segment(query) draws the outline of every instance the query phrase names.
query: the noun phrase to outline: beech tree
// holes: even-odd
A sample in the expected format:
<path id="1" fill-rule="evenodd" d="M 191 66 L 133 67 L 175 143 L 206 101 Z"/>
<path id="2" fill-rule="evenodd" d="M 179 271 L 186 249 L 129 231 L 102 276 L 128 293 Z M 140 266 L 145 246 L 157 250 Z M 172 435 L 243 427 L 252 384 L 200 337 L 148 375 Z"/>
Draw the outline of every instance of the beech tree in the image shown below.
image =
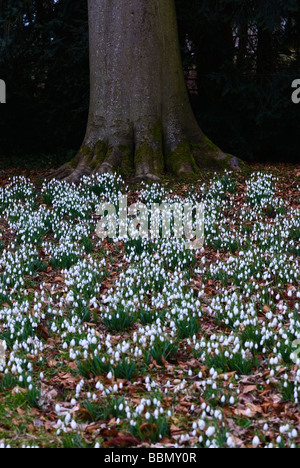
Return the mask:
<path id="1" fill-rule="evenodd" d="M 206 137 L 199 127 L 191 108 L 182 68 L 179 44 L 174 0 L 88 0 L 89 20 L 90 74 L 90 101 L 89 116 L 84 141 L 77 155 L 71 162 L 64 165 L 55 175 L 77 183 L 83 175 L 88 175 L 94 172 L 102 173 L 120 170 L 127 175 L 134 174 L 138 178 L 145 178 L 156 180 L 166 171 L 179 176 L 191 175 L 206 167 L 221 167 L 235 169 L 240 168 L 238 159 L 223 152 Z"/>

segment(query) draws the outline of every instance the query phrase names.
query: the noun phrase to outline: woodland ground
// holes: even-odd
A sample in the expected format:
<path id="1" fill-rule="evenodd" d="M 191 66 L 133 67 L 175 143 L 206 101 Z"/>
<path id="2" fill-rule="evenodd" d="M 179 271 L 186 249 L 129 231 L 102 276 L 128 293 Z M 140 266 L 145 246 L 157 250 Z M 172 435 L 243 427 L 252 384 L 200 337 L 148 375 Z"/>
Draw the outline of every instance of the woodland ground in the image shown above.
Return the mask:
<path id="1" fill-rule="evenodd" d="M 300 166 L 266 166 L 260 165 L 238 174 L 212 174 L 206 171 L 199 181 L 191 184 L 165 179 L 160 185 L 127 187 L 121 179 L 103 176 L 97 179 L 86 179 L 79 188 L 45 181 L 48 171 L 0 170 L 0 339 L 6 342 L 6 363 L 0 366 L 0 446 L 79 447 L 267 447 L 300 447 L 300 363 L 294 355 L 300 335 L 300 281 L 299 272 L 300 250 Z M 95 209 L 100 199 L 114 202 L 120 192 L 128 194 L 131 201 L 155 202 L 184 200 L 205 201 L 205 248 L 197 253 L 184 250 L 184 241 L 149 242 L 113 240 L 101 242 L 95 235 Z"/>

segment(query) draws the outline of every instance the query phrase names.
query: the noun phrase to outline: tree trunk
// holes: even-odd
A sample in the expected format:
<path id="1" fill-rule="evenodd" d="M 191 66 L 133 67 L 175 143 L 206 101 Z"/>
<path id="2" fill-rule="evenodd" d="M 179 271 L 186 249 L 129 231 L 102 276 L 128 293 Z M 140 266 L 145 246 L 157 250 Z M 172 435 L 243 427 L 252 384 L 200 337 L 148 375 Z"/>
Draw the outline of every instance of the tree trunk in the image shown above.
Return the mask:
<path id="1" fill-rule="evenodd" d="M 245 63 L 247 54 L 248 42 L 248 29 L 249 25 L 248 25 L 247 21 L 241 21 L 241 22 L 238 29 L 239 42 L 237 58 L 237 65 L 240 71 L 243 72 L 245 71 Z"/>
<path id="2" fill-rule="evenodd" d="M 188 175 L 196 173 L 201 167 L 228 167 L 234 169 L 239 165 L 237 158 L 225 154 L 208 139 L 199 128 L 191 109 L 183 74 L 179 46 L 174 0 L 88 0 L 90 49 L 90 107 L 86 134 L 82 147 L 74 160 L 64 166 L 56 175 L 76 182 L 85 174 L 121 171 L 128 175 L 133 173 L 138 178 L 157 179 L 166 171 L 179 175 Z"/>

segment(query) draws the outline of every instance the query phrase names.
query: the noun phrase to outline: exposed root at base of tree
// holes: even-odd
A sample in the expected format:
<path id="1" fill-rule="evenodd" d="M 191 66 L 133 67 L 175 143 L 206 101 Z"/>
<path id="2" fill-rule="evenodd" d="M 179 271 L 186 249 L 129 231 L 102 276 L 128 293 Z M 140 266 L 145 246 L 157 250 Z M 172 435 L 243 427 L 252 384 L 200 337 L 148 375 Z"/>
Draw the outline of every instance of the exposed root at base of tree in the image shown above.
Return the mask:
<path id="1" fill-rule="evenodd" d="M 98 141 L 93 147 L 87 146 L 83 146 L 73 160 L 67 163 L 60 168 L 51 173 L 51 177 L 61 180 L 65 180 L 70 183 L 78 184 L 83 176 L 89 176 L 93 174 L 99 174 L 120 172 L 124 176 L 137 180 L 159 181 L 163 174 L 168 173 L 185 179 L 198 177 L 202 169 L 225 169 L 233 171 L 242 169 L 245 165 L 241 160 L 234 156 L 224 153 L 207 138 L 200 143 L 196 144 L 191 144 L 184 140 L 173 150 L 164 155 L 160 145 L 156 144 L 142 143 L 137 149 L 134 155 L 132 150 L 125 146 L 109 147 L 102 141 Z"/>

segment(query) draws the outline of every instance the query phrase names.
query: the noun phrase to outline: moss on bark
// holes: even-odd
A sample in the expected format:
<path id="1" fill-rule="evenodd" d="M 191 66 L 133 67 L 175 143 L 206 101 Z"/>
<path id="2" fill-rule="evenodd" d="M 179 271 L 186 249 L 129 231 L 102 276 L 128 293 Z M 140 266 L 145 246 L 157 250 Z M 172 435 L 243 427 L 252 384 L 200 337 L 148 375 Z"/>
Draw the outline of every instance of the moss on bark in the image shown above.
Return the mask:
<path id="1" fill-rule="evenodd" d="M 108 148 L 107 147 L 106 143 L 102 140 L 100 140 L 96 143 L 94 151 L 94 158 L 97 164 L 102 164 L 104 161 L 106 157 Z"/>
<path id="2" fill-rule="evenodd" d="M 164 156 L 161 148 L 157 147 L 145 141 L 141 143 L 138 147 L 135 152 L 134 161 L 135 166 L 137 169 L 137 174 L 138 176 L 151 174 L 158 177 L 162 175 L 164 171 Z"/>
<path id="3" fill-rule="evenodd" d="M 190 143 L 186 142 L 181 142 L 174 151 L 169 152 L 167 156 L 167 170 L 176 175 L 181 176 L 188 177 L 192 177 L 198 174 L 199 170 L 195 161 Z"/>
<path id="4" fill-rule="evenodd" d="M 150 131 L 153 138 L 156 143 L 158 143 L 162 144 L 163 136 L 163 129 L 162 122 L 160 121 L 158 121 L 151 129 Z"/>
<path id="5" fill-rule="evenodd" d="M 119 149 L 122 154 L 121 170 L 121 174 L 127 176 L 132 176 L 134 172 L 133 152 L 130 148 L 120 144 Z"/>

